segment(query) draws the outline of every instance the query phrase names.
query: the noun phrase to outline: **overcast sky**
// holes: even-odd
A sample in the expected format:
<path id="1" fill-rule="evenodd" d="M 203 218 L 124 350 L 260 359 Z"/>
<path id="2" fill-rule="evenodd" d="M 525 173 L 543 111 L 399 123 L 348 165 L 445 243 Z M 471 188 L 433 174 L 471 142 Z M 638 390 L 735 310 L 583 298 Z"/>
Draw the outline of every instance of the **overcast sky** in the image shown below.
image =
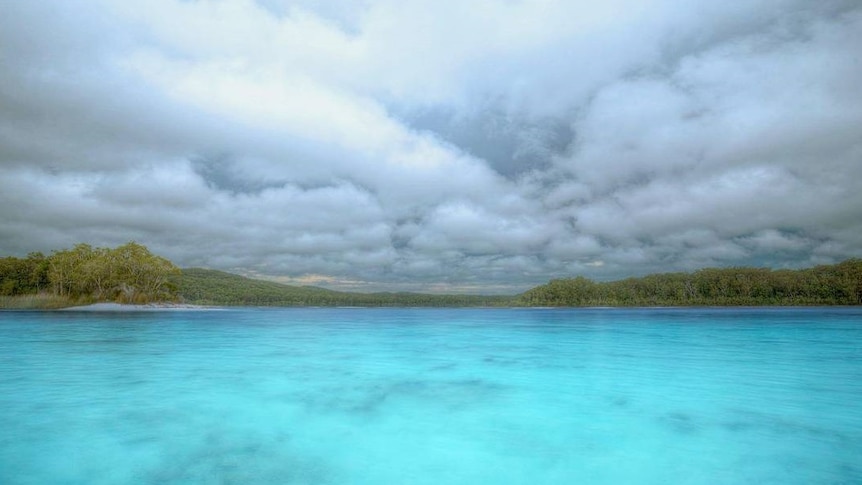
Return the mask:
<path id="1" fill-rule="evenodd" d="M 133 239 L 184 267 L 199 266 L 339 289 L 495 292 L 513 293 L 555 277 L 582 275 L 601 280 L 658 272 L 741 265 L 803 267 L 862 256 L 862 4 L 857 0 L 563 0 L 258 0 L 190 1 L 168 0 L 0 0 L 0 256 L 67 248 L 79 242 L 112 247 Z"/>

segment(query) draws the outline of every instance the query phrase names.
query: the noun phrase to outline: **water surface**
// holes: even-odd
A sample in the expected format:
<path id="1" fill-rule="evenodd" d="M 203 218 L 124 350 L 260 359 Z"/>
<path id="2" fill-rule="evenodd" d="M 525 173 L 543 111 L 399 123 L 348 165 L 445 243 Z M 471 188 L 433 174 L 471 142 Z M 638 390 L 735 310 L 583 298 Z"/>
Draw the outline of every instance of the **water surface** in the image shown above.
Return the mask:
<path id="1" fill-rule="evenodd" d="M 134 313 L 0 312 L 0 484 L 248 484 L 443 484 L 613 484 L 722 483 L 809 484 L 862 483 L 862 310 L 850 308 L 786 308 L 774 309 L 252 309 Z"/>

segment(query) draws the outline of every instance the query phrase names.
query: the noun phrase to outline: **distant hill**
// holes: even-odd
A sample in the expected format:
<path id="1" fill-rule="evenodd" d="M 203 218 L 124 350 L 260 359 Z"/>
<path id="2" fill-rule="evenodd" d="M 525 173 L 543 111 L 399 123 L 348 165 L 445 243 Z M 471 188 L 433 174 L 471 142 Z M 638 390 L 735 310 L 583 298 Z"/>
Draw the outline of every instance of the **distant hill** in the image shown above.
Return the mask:
<path id="1" fill-rule="evenodd" d="M 26 258 L 0 257 L 0 309 L 49 309 L 104 301 L 139 303 L 180 300 L 194 304 L 228 306 L 398 306 L 402 307 L 607 306 L 862 305 L 862 259 L 851 259 L 838 264 L 795 270 L 776 270 L 746 267 L 701 269 L 692 273 L 666 273 L 606 282 L 596 282 L 583 277 L 556 279 L 515 296 L 447 295 L 411 293 L 364 293 L 342 292 L 307 286 L 294 286 L 254 279 L 220 271 L 196 268 L 180 269 L 164 258 L 151 254 L 144 246 L 131 242 L 116 248 L 96 248 L 83 244 L 45 256 L 40 253 L 31 253 Z"/>
<path id="2" fill-rule="evenodd" d="M 363 293 L 341 292 L 314 287 L 294 286 L 253 279 L 219 271 L 202 269 L 183 269 L 177 286 L 180 295 L 187 303 L 237 306 L 405 306 L 456 307 L 505 306 L 695 306 L 786 305 L 862 305 L 862 259 L 852 259 L 841 263 L 797 270 L 772 270 L 765 268 L 708 268 L 689 273 L 666 273 L 606 282 L 596 282 L 583 277 L 553 280 L 516 296 L 436 295 L 412 293 Z"/>
<path id="3" fill-rule="evenodd" d="M 221 271 L 197 268 L 182 269 L 177 284 L 179 294 L 184 301 L 194 304 L 236 306 L 433 306 L 441 307 L 446 306 L 462 307 L 467 306 L 504 306 L 512 304 L 512 297 L 503 296 L 447 295 L 434 295 L 411 293 L 363 293 L 341 292 L 314 287 L 286 285 L 274 282 L 253 279 Z"/>
<path id="4" fill-rule="evenodd" d="M 338 299 L 339 293 L 321 288 L 291 286 L 268 281 L 258 280 L 220 271 L 197 268 L 182 269 L 177 286 L 181 298 L 187 302 L 197 304 L 224 305 L 291 306 L 314 305 L 323 305 Z"/>
<path id="5" fill-rule="evenodd" d="M 765 268 L 738 267 L 734 268 L 705 268 L 692 273 L 667 273 L 607 282 L 595 282 L 583 277 L 555 280 L 532 289 L 517 297 L 515 304 L 526 306 L 742 306 L 769 305 L 862 305 L 862 259 L 851 259 L 841 263 L 797 270 L 772 270 Z"/>

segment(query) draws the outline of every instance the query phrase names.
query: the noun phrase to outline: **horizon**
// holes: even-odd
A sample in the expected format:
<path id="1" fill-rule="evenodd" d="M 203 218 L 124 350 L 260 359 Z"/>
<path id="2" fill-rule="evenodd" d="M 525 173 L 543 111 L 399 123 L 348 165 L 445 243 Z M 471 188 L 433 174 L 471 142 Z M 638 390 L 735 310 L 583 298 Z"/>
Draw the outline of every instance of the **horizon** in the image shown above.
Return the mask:
<path id="1" fill-rule="evenodd" d="M 588 2 L 318 2 L 314 0 L 159 0 L 139 4 L 120 0 L 9 2 L 0 24 L 0 255 L 20 256 L 65 248 L 81 242 L 104 247 L 135 240 L 181 267 L 204 267 L 277 282 L 302 282 L 336 291 L 511 295 L 558 278 L 582 276 L 601 282 L 653 274 L 738 266 L 797 269 L 862 257 L 862 70 L 857 46 L 862 45 L 862 6 L 855 0 L 757 0 L 741 4 L 675 0 Z"/>
<path id="2" fill-rule="evenodd" d="M 391 288 L 366 282 L 352 286 L 343 282 L 336 282 L 337 288 L 332 286 L 331 278 L 325 277 L 298 278 L 280 277 L 274 277 L 263 275 L 235 273 L 224 271 L 234 275 L 256 280 L 272 282 L 292 286 L 302 286 L 337 291 L 361 293 L 393 293 L 398 292 L 437 295 L 494 296 L 515 296 L 553 281 L 549 280 L 512 292 L 495 291 L 481 292 L 489 287 L 447 287 L 443 286 L 435 287 L 427 287 L 423 290 L 412 291 L 403 287 Z M 610 279 L 588 279 L 596 283 L 612 283 L 630 279 L 638 279 L 647 277 L 674 274 L 682 274 L 691 275 L 704 270 L 731 270 L 735 269 L 750 270 L 766 270 L 770 272 L 788 270 L 787 268 L 773 268 L 761 266 L 733 266 L 729 267 L 704 267 L 689 271 L 649 273 Z M 832 265 L 819 265 L 793 269 L 789 271 L 812 269 L 822 266 L 834 266 Z M 576 279 L 584 275 L 569 275 L 556 279 Z M 859 261 L 859 258 L 849 258 L 835 264 L 840 264 L 852 261 Z M 184 270 L 200 269 L 208 271 L 215 269 L 209 268 L 187 268 L 180 268 Z"/>

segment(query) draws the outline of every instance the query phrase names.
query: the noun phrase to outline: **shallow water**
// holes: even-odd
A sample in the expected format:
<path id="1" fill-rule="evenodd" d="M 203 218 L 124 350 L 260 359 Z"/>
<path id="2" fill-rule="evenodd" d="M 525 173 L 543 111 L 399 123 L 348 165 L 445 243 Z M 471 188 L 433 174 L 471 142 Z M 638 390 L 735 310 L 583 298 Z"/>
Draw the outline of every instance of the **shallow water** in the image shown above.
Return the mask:
<path id="1" fill-rule="evenodd" d="M 389 484 L 693 484 L 710 483 L 809 484 L 862 483 L 862 308 L 788 308 L 778 309 L 256 309 L 136 313 L 0 312 L 0 483 L 5 484 L 241 484 L 322 483 Z"/>

